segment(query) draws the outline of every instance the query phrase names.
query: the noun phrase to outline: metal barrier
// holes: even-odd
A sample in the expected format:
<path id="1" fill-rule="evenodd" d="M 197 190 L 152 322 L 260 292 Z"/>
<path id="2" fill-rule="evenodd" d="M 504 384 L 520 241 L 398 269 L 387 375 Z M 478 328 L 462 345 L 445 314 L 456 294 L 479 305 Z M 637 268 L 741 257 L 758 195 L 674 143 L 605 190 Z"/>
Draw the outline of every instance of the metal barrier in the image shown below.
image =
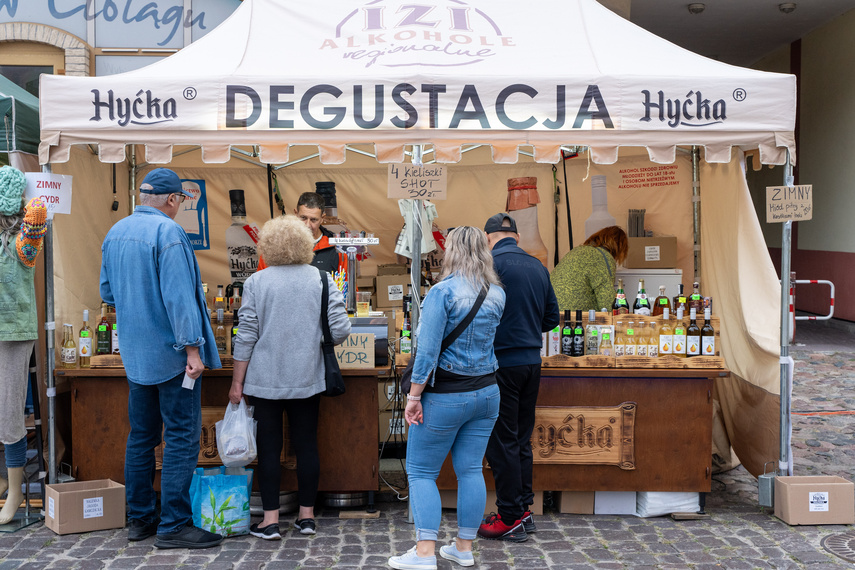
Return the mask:
<path id="1" fill-rule="evenodd" d="M 796 280 L 794 271 L 791 275 L 790 297 L 790 303 L 789 308 L 791 325 L 790 330 L 790 343 L 794 341 L 796 321 L 803 320 L 830 320 L 833 316 L 834 312 L 835 290 L 835 286 L 831 281 L 825 280 Z M 795 315 L 795 287 L 799 284 L 803 285 L 812 284 L 821 284 L 830 286 L 829 312 L 827 315 L 819 316 L 814 315 L 798 316 Z"/>

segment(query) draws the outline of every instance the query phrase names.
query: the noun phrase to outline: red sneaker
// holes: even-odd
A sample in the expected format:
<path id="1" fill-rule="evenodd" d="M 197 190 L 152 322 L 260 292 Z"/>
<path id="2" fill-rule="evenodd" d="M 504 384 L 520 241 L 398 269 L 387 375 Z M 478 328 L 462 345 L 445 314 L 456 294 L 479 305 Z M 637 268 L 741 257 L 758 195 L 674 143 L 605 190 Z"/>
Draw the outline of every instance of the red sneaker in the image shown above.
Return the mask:
<path id="1" fill-rule="evenodd" d="M 524 526 L 521 520 L 517 520 L 509 525 L 503 522 L 500 515 L 492 512 L 484 521 L 481 525 L 477 533 L 482 538 L 508 541 L 515 542 L 525 542 L 528 538 Z"/>

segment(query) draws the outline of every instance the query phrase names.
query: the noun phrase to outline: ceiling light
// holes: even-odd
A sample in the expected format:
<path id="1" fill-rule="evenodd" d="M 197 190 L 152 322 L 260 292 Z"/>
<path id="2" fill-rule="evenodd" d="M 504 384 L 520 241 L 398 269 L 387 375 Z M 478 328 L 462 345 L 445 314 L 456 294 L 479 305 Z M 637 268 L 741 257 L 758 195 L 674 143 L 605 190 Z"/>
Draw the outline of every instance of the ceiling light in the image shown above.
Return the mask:
<path id="1" fill-rule="evenodd" d="M 785 2 L 787 3 L 782 3 L 778 5 L 779 10 L 783 13 L 788 14 L 792 13 L 796 8 L 798 4 L 791 2 Z"/>
<path id="2" fill-rule="evenodd" d="M 688 5 L 688 9 L 691 14 L 699 14 L 703 12 L 706 7 L 704 3 L 692 3 Z"/>

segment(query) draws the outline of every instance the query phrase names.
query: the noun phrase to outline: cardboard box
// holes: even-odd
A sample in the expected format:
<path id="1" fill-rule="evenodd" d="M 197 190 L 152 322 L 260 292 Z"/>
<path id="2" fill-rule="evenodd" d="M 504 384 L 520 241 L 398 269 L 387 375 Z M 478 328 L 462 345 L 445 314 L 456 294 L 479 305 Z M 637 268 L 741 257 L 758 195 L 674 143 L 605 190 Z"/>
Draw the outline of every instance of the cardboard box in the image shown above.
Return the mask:
<path id="1" fill-rule="evenodd" d="M 126 522 L 125 505 L 125 486 L 108 479 L 89 481 L 46 485 L 45 525 L 59 535 L 119 528 L 123 528 Z"/>
<path id="2" fill-rule="evenodd" d="M 624 266 L 628 268 L 676 268 L 677 252 L 677 238 L 673 236 L 659 236 L 661 237 L 628 238 L 629 250 Z"/>
<path id="3" fill-rule="evenodd" d="M 376 297 L 377 295 L 376 307 L 381 309 L 390 308 L 400 309 L 403 308 L 403 295 L 407 292 L 410 281 L 410 276 L 406 274 L 399 274 L 397 275 L 384 275 L 376 277 Z"/>
<path id="4" fill-rule="evenodd" d="M 440 490 L 441 504 L 442 508 L 456 509 L 457 505 L 457 490 Z M 497 498 L 495 490 L 487 489 L 487 494 L 484 514 L 486 515 L 496 511 L 496 500 Z M 534 503 L 530 507 L 533 515 L 543 515 L 543 491 L 535 491 Z"/>
<path id="5" fill-rule="evenodd" d="M 387 441 L 392 442 L 396 441 L 398 442 L 407 441 L 408 426 L 403 417 L 403 412 L 383 411 L 379 413 L 379 428 L 378 441 L 382 443 Z"/>
<path id="6" fill-rule="evenodd" d="M 377 266 L 377 276 L 394 275 L 401 275 L 407 273 L 407 266 L 399 264 L 384 264 Z"/>
<path id="7" fill-rule="evenodd" d="M 591 491 L 563 491 L 553 493 L 556 507 L 559 513 L 568 514 L 594 514 L 595 496 L 595 492 Z"/>
<path id="8" fill-rule="evenodd" d="M 845 479 L 835 476 L 781 476 L 775 478 L 774 497 L 774 512 L 778 518 L 790 525 L 806 525 L 855 524 L 855 485 Z"/>
<path id="9" fill-rule="evenodd" d="M 631 515 L 636 515 L 636 491 L 596 491 L 594 501 L 594 514 Z"/>

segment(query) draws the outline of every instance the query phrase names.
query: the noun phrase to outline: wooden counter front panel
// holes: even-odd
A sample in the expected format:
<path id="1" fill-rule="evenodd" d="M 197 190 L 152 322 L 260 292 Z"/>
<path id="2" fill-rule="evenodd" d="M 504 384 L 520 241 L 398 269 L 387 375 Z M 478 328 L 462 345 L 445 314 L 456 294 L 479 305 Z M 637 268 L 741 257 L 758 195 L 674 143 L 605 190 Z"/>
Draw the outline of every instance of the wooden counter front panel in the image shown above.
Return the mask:
<path id="1" fill-rule="evenodd" d="M 562 377 L 559 371 L 550 371 L 549 376 L 542 376 L 537 407 L 616 407 L 625 402 L 635 402 L 634 435 L 634 469 L 622 469 L 616 465 L 568 464 L 535 464 L 533 470 L 533 490 L 624 491 L 682 491 L 695 492 L 710 491 L 711 481 L 712 397 L 713 377 L 667 378 L 645 377 L 582 377 L 577 370 L 573 377 Z M 437 482 L 440 489 L 457 489 L 451 462 L 447 458 Z M 487 467 L 484 471 L 487 488 L 495 489 L 491 471 Z M 533 445 L 533 453 L 538 453 L 538 447 Z"/>
<path id="2" fill-rule="evenodd" d="M 333 398 L 322 397 L 319 422 L 318 437 L 321 468 L 319 490 L 350 492 L 377 490 L 379 482 L 379 464 L 377 440 L 378 425 L 377 374 L 364 377 L 345 376 L 347 391 L 344 395 Z M 108 377 L 100 375 L 96 377 L 71 376 L 72 405 L 73 475 L 77 480 L 90 480 L 108 478 L 124 483 L 124 458 L 129 426 L 127 410 L 128 386 L 125 377 Z M 202 406 L 224 406 L 227 401 L 231 378 L 213 374 L 203 379 Z M 296 470 L 283 468 L 281 490 L 292 491 L 297 489 Z"/>

